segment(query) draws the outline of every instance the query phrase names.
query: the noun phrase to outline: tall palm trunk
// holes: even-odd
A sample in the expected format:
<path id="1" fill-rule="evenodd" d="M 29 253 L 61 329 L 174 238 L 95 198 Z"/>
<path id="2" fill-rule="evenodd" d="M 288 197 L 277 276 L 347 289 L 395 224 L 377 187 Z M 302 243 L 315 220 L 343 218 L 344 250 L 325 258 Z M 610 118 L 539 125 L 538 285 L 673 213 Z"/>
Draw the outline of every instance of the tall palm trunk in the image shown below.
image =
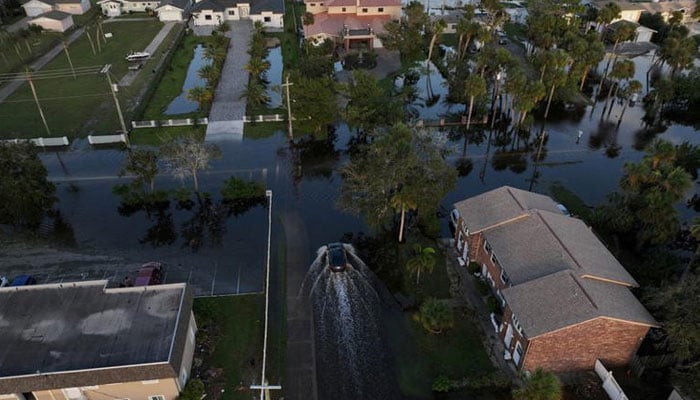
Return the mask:
<path id="1" fill-rule="evenodd" d="M 613 89 L 617 84 L 617 82 L 613 82 L 610 87 L 607 95 L 603 110 L 601 114 L 601 120 L 607 109 L 608 105 L 608 104 L 612 95 Z"/>
<path id="2" fill-rule="evenodd" d="M 401 203 L 401 211 L 400 226 L 398 240 L 400 244 L 403 240 L 403 235 L 405 220 L 405 203 Z"/>
<path id="3" fill-rule="evenodd" d="M 468 110 L 467 121 L 466 129 L 469 130 L 471 122 L 472 112 L 473 112 L 474 96 L 470 96 L 470 101 Z"/>
<path id="4" fill-rule="evenodd" d="M 617 122 L 617 126 L 619 127 L 622 121 L 624 115 L 628 106 L 629 101 L 626 98 L 624 104 L 624 105 L 620 115 Z"/>
<path id="5" fill-rule="evenodd" d="M 611 99 L 610 108 L 608 109 L 608 113 L 607 117 L 609 118 L 612 110 L 614 108 L 615 100 L 617 97 L 617 96 L 619 89 L 619 84 L 615 84 L 615 89 Z"/>
<path id="6" fill-rule="evenodd" d="M 584 87 L 585 82 L 587 78 L 588 73 L 591 67 L 590 68 L 590 65 L 584 68 L 584 71 L 580 81 L 579 90 L 580 91 L 582 91 Z"/>
<path id="7" fill-rule="evenodd" d="M 545 121 L 547 119 L 550 108 L 551 102 L 556 87 L 557 86 L 553 84 L 550 90 L 544 116 Z"/>

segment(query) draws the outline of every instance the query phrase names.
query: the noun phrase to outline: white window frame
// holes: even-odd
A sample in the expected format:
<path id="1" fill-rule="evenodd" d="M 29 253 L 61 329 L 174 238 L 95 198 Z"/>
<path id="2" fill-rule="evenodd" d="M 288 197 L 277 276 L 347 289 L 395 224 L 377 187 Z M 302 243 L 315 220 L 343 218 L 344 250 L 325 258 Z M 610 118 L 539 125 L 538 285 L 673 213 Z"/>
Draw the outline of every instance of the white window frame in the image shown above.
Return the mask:
<path id="1" fill-rule="evenodd" d="M 166 400 L 165 396 L 163 395 L 149 395 L 148 398 L 148 400 Z"/>
<path id="2" fill-rule="evenodd" d="M 509 284 L 509 278 L 501 266 L 500 273 L 500 279 L 503 284 Z"/>
<path id="3" fill-rule="evenodd" d="M 490 254 L 492 253 L 492 249 L 490 245 L 488 244 L 487 240 L 484 239 L 483 249 L 488 253 L 486 254 Z"/>
<path id="4" fill-rule="evenodd" d="M 157 384 L 159 383 L 159 380 L 157 379 L 154 379 L 150 380 L 144 380 L 140 382 L 144 385 L 148 385 Z"/>
<path id="5" fill-rule="evenodd" d="M 520 325 L 519 321 L 515 315 L 516 314 L 512 314 L 511 316 L 512 324 L 515 328 L 517 332 L 518 332 L 520 336 L 523 336 L 523 331 L 521 326 Z"/>

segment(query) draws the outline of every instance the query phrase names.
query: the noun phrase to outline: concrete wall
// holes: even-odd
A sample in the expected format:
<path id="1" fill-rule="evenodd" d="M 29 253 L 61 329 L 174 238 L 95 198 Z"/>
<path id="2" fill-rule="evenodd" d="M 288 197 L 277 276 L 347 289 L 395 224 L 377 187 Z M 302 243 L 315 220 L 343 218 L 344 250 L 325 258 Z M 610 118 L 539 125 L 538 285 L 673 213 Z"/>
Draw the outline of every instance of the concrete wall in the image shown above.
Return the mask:
<path id="1" fill-rule="evenodd" d="M 182 362 L 179 369 L 178 383 L 181 392 L 191 375 L 191 369 L 195 347 L 197 327 L 193 312 L 191 311 L 188 326 L 187 338 L 185 345 Z"/>
<path id="2" fill-rule="evenodd" d="M 33 392 L 37 400 L 79 400 L 72 395 L 81 394 L 85 400 L 111 400 L 118 399 L 141 400 L 149 400 L 149 396 L 163 396 L 165 400 L 176 400 L 179 394 L 178 385 L 176 379 L 170 378 L 157 380 L 129 382 L 124 383 L 110 384 L 77 388 L 58 389 Z"/>
<path id="3" fill-rule="evenodd" d="M 70 28 L 73 24 L 72 16 L 63 20 L 57 20 L 46 18 L 39 17 L 29 22 L 29 24 L 39 26 L 48 31 L 59 32 L 64 32 Z"/>
<path id="4" fill-rule="evenodd" d="M 539 367 L 554 372 L 561 372 L 581 370 L 593 370 L 596 359 L 600 359 L 606 366 L 623 366 L 628 364 L 646 335 L 649 327 L 605 318 L 599 318 L 552 332 L 530 339 L 529 346 L 527 350 L 523 368 L 532 371 Z"/>
<path id="5" fill-rule="evenodd" d="M 85 0 L 81 0 L 81 3 L 74 3 L 70 4 L 62 3 L 58 3 L 54 6 L 56 10 L 75 15 L 81 15 L 88 11 L 91 6 L 90 2 Z"/>
<path id="6" fill-rule="evenodd" d="M 264 27 L 269 28 L 283 28 L 283 14 L 274 14 L 271 12 L 263 12 L 260 14 L 250 15 L 250 19 L 253 21 L 258 21 L 262 22 Z"/>

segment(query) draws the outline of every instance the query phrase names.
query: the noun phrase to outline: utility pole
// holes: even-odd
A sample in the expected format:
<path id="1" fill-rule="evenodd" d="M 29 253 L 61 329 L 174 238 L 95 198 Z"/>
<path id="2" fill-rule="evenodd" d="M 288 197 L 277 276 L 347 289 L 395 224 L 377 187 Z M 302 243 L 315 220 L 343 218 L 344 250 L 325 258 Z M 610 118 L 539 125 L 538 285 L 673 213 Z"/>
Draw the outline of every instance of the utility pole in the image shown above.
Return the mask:
<path id="1" fill-rule="evenodd" d="M 32 79 L 31 73 L 28 68 L 26 71 L 26 78 L 28 83 L 30 87 L 37 107 L 48 136 L 51 136 L 51 133 L 40 104 L 37 95 Z"/>
<path id="2" fill-rule="evenodd" d="M 290 140 L 293 140 L 293 136 L 292 115 L 291 108 L 290 91 L 290 87 L 294 84 L 289 82 L 289 74 L 287 74 L 285 84 L 281 84 L 286 88 L 286 99 L 288 115 L 288 136 Z"/>
<path id="3" fill-rule="evenodd" d="M 112 82 L 111 77 L 109 73 L 109 69 L 111 68 L 111 64 L 108 64 L 100 71 L 106 75 L 109 88 L 114 100 L 116 107 L 121 126 L 123 134 L 125 135 L 127 147 L 129 144 L 128 133 L 121 109 L 120 104 L 117 97 L 115 89 Z"/>

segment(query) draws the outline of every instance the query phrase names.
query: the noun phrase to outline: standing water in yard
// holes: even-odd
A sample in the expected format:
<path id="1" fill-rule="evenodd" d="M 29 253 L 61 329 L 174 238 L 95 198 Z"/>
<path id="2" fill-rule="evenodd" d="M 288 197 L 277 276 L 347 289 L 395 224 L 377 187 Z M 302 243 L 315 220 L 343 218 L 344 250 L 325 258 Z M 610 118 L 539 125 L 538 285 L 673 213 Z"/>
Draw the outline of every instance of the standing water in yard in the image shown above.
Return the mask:
<path id="1" fill-rule="evenodd" d="M 188 91 L 192 88 L 206 85 L 206 80 L 199 77 L 198 70 L 204 66 L 209 64 L 209 62 L 204 56 L 204 47 L 200 44 L 195 48 L 193 58 L 188 68 L 186 77 L 181 94 L 172 101 L 168 106 L 165 112 L 166 115 L 174 115 L 188 113 L 196 111 L 198 108 L 198 103 L 187 98 Z"/>
<path id="2" fill-rule="evenodd" d="M 390 361 L 386 356 L 388 352 L 382 340 L 379 320 L 382 304 L 374 285 L 374 275 L 356 254 L 352 246 L 345 244 L 344 248 L 347 255 L 347 266 L 343 271 L 335 272 L 329 268 L 326 245 L 320 248 L 316 259 L 309 269 L 305 284 L 313 303 L 317 357 L 318 397 L 324 399 L 344 400 L 349 399 L 394 399 L 399 398 L 397 386 Z"/>
<path id="3" fill-rule="evenodd" d="M 281 90 L 283 65 L 282 61 L 281 46 L 277 46 L 268 50 L 268 54 L 265 59 L 266 61 L 270 63 L 270 68 L 265 72 L 267 82 L 266 89 L 266 93 L 270 99 L 268 103 L 268 108 L 277 108 L 282 106 L 282 94 Z"/>

